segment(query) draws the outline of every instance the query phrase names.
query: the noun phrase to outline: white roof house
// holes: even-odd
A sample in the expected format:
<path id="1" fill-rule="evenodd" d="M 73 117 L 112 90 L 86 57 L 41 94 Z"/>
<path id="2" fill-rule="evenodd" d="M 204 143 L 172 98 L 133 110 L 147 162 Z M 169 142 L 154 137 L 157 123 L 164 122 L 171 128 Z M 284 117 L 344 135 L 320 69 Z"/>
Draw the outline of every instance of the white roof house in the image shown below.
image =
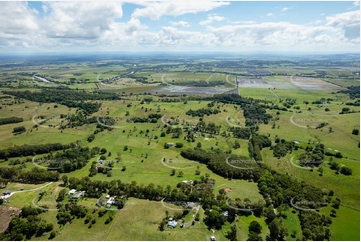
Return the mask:
<path id="1" fill-rule="evenodd" d="M 168 223 L 168 227 L 171 228 L 175 228 L 177 225 L 177 221 L 173 220 L 170 220 Z"/>
<path id="2" fill-rule="evenodd" d="M 72 189 L 69 191 L 69 195 L 73 195 L 76 191 L 76 189 Z"/>
<path id="3" fill-rule="evenodd" d="M 111 205 L 114 203 L 114 199 L 112 196 L 110 199 L 109 197 L 109 201 L 108 199 L 106 206 L 107 205 L 108 208 L 112 206 Z"/>

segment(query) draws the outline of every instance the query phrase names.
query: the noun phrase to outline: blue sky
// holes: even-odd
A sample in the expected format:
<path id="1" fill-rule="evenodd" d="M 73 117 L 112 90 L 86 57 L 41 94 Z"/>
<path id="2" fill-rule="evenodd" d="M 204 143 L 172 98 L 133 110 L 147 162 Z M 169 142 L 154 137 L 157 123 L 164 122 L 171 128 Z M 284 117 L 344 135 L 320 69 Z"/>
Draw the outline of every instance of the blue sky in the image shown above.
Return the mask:
<path id="1" fill-rule="evenodd" d="M 19 52 L 86 52 L 109 51 L 229 51 L 233 52 L 252 51 L 288 51 L 359 52 L 360 46 L 360 7 L 359 2 L 338 1 L 298 2 L 292 1 L 268 2 L 218 1 L 148 1 L 133 0 L 122 2 L 1 2 L 0 15 L 0 53 Z"/>

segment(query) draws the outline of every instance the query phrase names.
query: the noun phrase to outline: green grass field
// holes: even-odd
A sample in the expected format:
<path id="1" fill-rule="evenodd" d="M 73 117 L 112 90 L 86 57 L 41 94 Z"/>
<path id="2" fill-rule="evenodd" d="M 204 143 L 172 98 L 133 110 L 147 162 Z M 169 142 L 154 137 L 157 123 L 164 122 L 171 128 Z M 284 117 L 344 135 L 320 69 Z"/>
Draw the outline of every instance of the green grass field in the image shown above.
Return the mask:
<path id="1" fill-rule="evenodd" d="M 200 117 L 192 117 L 185 114 L 190 109 L 207 108 L 208 101 L 195 101 L 167 103 L 158 101 L 158 97 L 153 96 L 153 102 L 140 104 L 145 95 L 126 96 L 127 100 L 113 101 L 102 101 L 102 108 L 92 115 L 101 118 L 111 117 L 119 119 L 112 131 L 105 130 L 97 134 L 90 144 L 86 138 L 96 130 L 96 123 L 63 130 L 48 127 L 59 125 L 61 114 L 75 113 L 77 109 L 70 109 L 65 106 L 53 103 L 43 104 L 27 101 L 16 105 L 13 98 L 0 100 L 0 117 L 22 117 L 25 122 L 14 124 L 0 125 L 0 148 L 4 149 L 15 145 L 55 143 L 69 144 L 77 141 L 82 146 L 107 148 L 107 160 L 115 160 L 120 152 L 122 161 L 115 164 L 111 177 L 100 173 L 89 179 L 107 181 L 119 179 L 126 184 L 135 181 L 139 184 L 169 185 L 174 186 L 185 180 L 198 180 L 207 173 L 215 182 L 214 193 L 218 195 L 218 190 L 228 188 L 233 191 L 227 193 L 231 199 L 248 198 L 253 202 L 264 201 L 258 189 L 257 183 L 240 180 L 226 179 L 210 171 L 206 165 L 185 159 L 180 156 L 180 150 L 188 148 L 194 149 L 199 141 L 205 151 L 219 148 L 224 151 L 229 150 L 233 154 L 249 157 L 248 141 L 231 137 L 213 136 L 196 134 L 195 142 L 184 141 L 185 132 L 178 138 L 172 138 L 170 134 L 160 138 L 162 132 L 166 131 L 166 125 L 160 120 L 156 123 L 132 123 L 125 120 L 137 117 L 143 117 L 153 113 L 160 113 L 166 121 L 173 117 L 181 120 L 180 125 L 185 124 L 195 125 L 200 121 Z M 303 148 L 309 143 L 314 146 L 317 142 L 324 144 L 326 151 L 340 151 L 344 158 L 333 160 L 352 169 L 352 176 L 337 174 L 328 167 L 329 157 L 325 157 L 322 177 L 316 169 L 312 171 L 300 168 L 290 162 L 293 157 L 295 161 L 302 151 L 295 151 L 280 159 L 273 157 L 272 151 L 267 148 L 262 150 L 263 162 L 277 172 L 286 174 L 320 188 L 324 188 L 335 192 L 335 196 L 340 197 L 342 204 L 331 226 L 332 240 L 359 240 L 360 212 L 360 166 L 359 135 L 352 135 L 352 130 L 360 127 L 360 107 L 344 105 L 350 100 L 348 95 L 322 90 L 301 90 L 282 76 L 268 76 L 263 79 L 276 89 L 238 88 L 241 96 L 264 100 L 269 100 L 280 106 L 285 99 L 296 99 L 295 106 L 300 106 L 301 113 L 295 114 L 293 106 L 286 112 L 282 111 L 277 115 L 277 110 L 266 111 L 279 119 L 259 126 L 259 133 L 268 135 L 272 141 L 277 136 L 288 141 L 298 141 Z M 225 235 L 232 225 L 227 222 L 221 230 L 211 232 L 203 222 L 204 210 L 200 209 L 201 221 L 187 228 L 167 229 L 161 233 L 157 228 L 167 209 L 159 202 L 130 198 L 123 211 L 111 212 L 100 219 L 96 213 L 92 214 L 96 202 L 96 198 L 79 200 L 79 204 L 89 207 L 89 213 L 97 221 L 90 229 L 83 219 L 77 219 L 61 228 L 58 224 L 53 210 L 39 216 L 54 224 L 57 232 L 56 240 L 209 240 L 213 234 L 219 240 L 227 240 Z M 70 78 L 76 78 L 76 83 L 67 86 L 73 89 L 97 90 L 120 93 L 143 93 L 156 89 L 156 85 L 104 85 L 92 83 L 127 73 L 137 66 L 133 62 L 101 67 L 88 63 L 80 65 L 50 65 L 48 69 L 36 70 L 37 74 L 45 75 L 66 84 Z M 196 67 L 191 70 L 185 65 L 179 65 L 175 62 L 161 70 L 157 69 L 157 64 L 146 64 L 146 69 L 134 73 L 135 77 L 147 77 L 152 81 L 167 84 L 188 83 L 199 81 L 211 83 L 222 81 L 229 87 L 233 86 L 234 78 L 233 74 L 213 73 L 209 71 L 232 72 L 229 68 L 208 68 L 206 72 L 197 72 Z M 58 182 L 42 187 L 48 183 L 36 185 L 9 183 L 0 193 L 6 190 L 18 191 L 25 190 L 11 196 L 7 206 L 22 207 L 37 199 L 39 192 L 43 191 L 47 192 L 40 202 L 52 204 L 50 208 L 55 208 L 55 199 L 62 188 Z M 221 113 L 202 117 L 206 123 L 213 122 L 221 127 L 221 132 L 229 129 L 230 125 L 226 118 L 235 125 L 244 125 L 243 111 L 229 104 L 216 103 L 214 108 L 220 106 Z M 252 215 L 238 217 L 236 222 L 238 235 L 237 239 L 243 241 L 248 239 L 248 224 L 255 219 L 263 226 L 261 236 L 265 240 L 269 232 L 263 217 L 259 218 Z M 283 223 L 288 229 L 287 240 L 303 239 L 297 215 L 288 210 Z M 313 68 L 305 68 L 295 67 L 271 68 L 271 72 L 290 75 L 298 73 L 315 73 Z M 87 177 L 92 162 L 99 159 L 100 155 L 91 159 L 86 166 L 79 170 L 65 174 L 69 177 Z M 38 128 L 34 128 L 34 115 L 54 118 Z M 326 80 L 340 86 L 357 85 L 359 81 L 339 79 Z M 333 99 L 327 107 L 331 111 L 325 112 L 325 107 L 310 103 L 321 98 Z M 12 133 L 13 127 L 25 126 L 28 132 L 18 135 Z M 183 143 L 183 148 L 174 148 L 164 149 L 164 143 Z M 34 86 L 33 79 L 27 76 L 21 81 L 30 87 Z M 348 107 L 357 113 L 339 115 L 343 107 Z M 349 71 L 327 71 L 328 75 L 350 74 Z M 103 224 L 110 213 L 115 219 L 108 225 Z M 331 207 L 321 208 L 321 214 L 329 215 Z M 323 122 L 327 122 L 326 126 L 320 129 L 311 128 Z M 8 167 L 11 160 L 0 162 L 0 167 Z M 31 169 L 36 166 L 29 161 L 24 169 Z M 234 150 L 233 145 L 237 139 L 240 144 L 240 148 Z M 47 240 L 48 235 L 44 235 L 33 240 Z M 186 221 L 191 221 L 193 213 L 186 215 Z M 176 169 L 176 175 L 171 176 L 172 169 Z M 194 173 L 199 166 L 200 176 Z M 35 88 L 24 88 L 23 90 L 40 90 Z M 7 75 L 16 75 L 15 70 Z M 17 88 L 19 83 L 10 84 Z M 139 68 L 143 62 L 136 62 Z M 274 121 L 276 128 L 271 128 Z M 120 170 L 125 165 L 126 171 Z M 311 104 L 303 104 L 306 100 Z M 35 117 L 35 122 L 41 122 Z M 294 230 L 296 235 L 291 236 Z M 181 170 L 183 175 L 179 176 Z"/>

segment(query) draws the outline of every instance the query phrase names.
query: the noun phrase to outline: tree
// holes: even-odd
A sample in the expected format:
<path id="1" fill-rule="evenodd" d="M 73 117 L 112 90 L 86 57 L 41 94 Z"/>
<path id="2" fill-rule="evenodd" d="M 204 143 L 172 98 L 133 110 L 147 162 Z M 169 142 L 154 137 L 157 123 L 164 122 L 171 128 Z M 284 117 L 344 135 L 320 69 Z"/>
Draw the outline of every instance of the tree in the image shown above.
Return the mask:
<path id="1" fill-rule="evenodd" d="M 247 241 L 262 241 L 262 238 L 259 234 L 252 232 L 251 231 L 248 235 L 248 237 Z"/>
<path id="2" fill-rule="evenodd" d="M 64 186 L 67 186 L 68 182 L 68 177 L 65 175 L 64 174 L 61 178 L 61 179 L 63 182 Z"/>
<path id="3" fill-rule="evenodd" d="M 236 149 L 240 148 L 240 144 L 238 140 L 236 140 L 234 144 L 233 148 Z"/>
<path id="4" fill-rule="evenodd" d="M 331 212 L 330 216 L 332 217 L 336 217 L 336 213 L 337 213 L 335 209 L 332 209 Z"/>
<path id="5" fill-rule="evenodd" d="M 165 132 L 161 132 L 160 137 L 165 137 L 166 135 L 166 133 Z"/>
<path id="6" fill-rule="evenodd" d="M 341 166 L 340 172 L 341 174 L 348 175 L 352 175 L 352 169 L 344 166 L 342 168 Z"/>
<path id="7" fill-rule="evenodd" d="M 66 193 L 66 189 L 62 189 L 59 193 L 58 197 L 56 201 L 59 202 L 63 201 L 65 197 Z"/>
<path id="8" fill-rule="evenodd" d="M 95 135 L 94 134 L 90 134 L 92 135 L 88 136 L 87 140 L 88 142 L 92 142 L 95 138 Z"/>
<path id="9" fill-rule="evenodd" d="M 250 233 L 253 232 L 257 234 L 260 234 L 262 230 L 262 226 L 256 221 L 255 220 L 251 222 L 248 229 Z"/>
<path id="10" fill-rule="evenodd" d="M 353 129 L 352 134 L 354 135 L 358 135 L 359 134 L 359 130 L 357 129 Z"/>
<path id="11" fill-rule="evenodd" d="M 176 172 L 176 170 L 174 169 L 172 169 L 171 174 L 171 176 L 174 176 Z"/>
<path id="12" fill-rule="evenodd" d="M 164 231 L 164 227 L 166 223 L 164 219 L 160 222 L 158 229 L 161 231 Z"/>
<path id="13" fill-rule="evenodd" d="M 179 171 L 178 176 L 179 177 L 183 177 L 184 174 L 183 171 Z"/>
<path id="14" fill-rule="evenodd" d="M 231 228 L 231 230 L 227 232 L 226 237 L 231 241 L 237 241 L 237 229 L 235 223 Z"/>
<path id="15" fill-rule="evenodd" d="M 281 223 L 279 219 L 275 219 L 268 225 L 270 232 L 270 236 L 272 240 L 282 240 L 288 234 L 287 229 Z"/>
<path id="16" fill-rule="evenodd" d="M 20 126 L 18 127 L 14 127 L 13 129 L 13 133 L 19 134 L 25 132 L 26 132 L 26 128 L 24 126 Z"/>
<path id="17" fill-rule="evenodd" d="M 323 168 L 321 167 L 319 167 L 318 170 L 320 174 L 321 177 L 323 174 Z"/>
<path id="18" fill-rule="evenodd" d="M 266 222 L 269 223 L 275 219 L 276 217 L 275 213 L 272 206 L 271 205 L 269 206 L 265 209 L 264 210 L 264 215 L 266 218 Z"/>
<path id="19" fill-rule="evenodd" d="M 339 209 L 341 204 L 341 200 L 338 198 L 336 198 L 336 200 L 332 202 L 332 207 L 338 209 Z"/>
<path id="20" fill-rule="evenodd" d="M 101 154 L 105 154 L 107 151 L 107 149 L 105 148 L 101 148 L 100 153 Z"/>
<path id="21" fill-rule="evenodd" d="M 111 171 L 107 171 L 107 177 L 112 177 L 112 172 Z"/>
<path id="22" fill-rule="evenodd" d="M 198 142 L 196 146 L 197 149 L 201 149 L 202 145 L 201 142 Z"/>
<path id="23" fill-rule="evenodd" d="M 53 230 L 50 234 L 49 239 L 52 239 L 56 236 L 56 232 Z"/>

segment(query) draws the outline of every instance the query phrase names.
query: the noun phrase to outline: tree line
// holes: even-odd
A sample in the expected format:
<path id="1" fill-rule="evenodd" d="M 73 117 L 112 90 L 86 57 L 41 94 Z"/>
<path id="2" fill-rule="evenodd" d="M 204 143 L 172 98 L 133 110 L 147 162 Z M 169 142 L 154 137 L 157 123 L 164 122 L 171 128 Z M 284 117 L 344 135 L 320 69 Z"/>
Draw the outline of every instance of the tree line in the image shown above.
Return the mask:
<path id="1" fill-rule="evenodd" d="M 52 143 L 48 143 L 50 144 L 45 144 L 29 145 L 27 144 L 20 146 L 9 147 L 9 148 L 2 150 L 0 150 L 0 159 L 4 159 L 7 160 L 8 158 L 17 157 L 27 156 L 48 153 L 52 151 L 55 151 L 67 149 L 75 145 L 73 144 L 68 144 Z"/>
<path id="2" fill-rule="evenodd" d="M 0 125 L 2 125 L 14 123 L 18 123 L 23 122 L 23 118 L 15 117 L 10 117 L 8 118 L 0 118 Z"/>
<path id="3" fill-rule="evenodd" d="M 94 102 L 84 102 L 90 100 L 120 100 L 120 97 L 116 94 L 112 93 L 96 92 L 89 93 L 91 92 L 73 90 L 67 89 L 57 89 L 43 89 L 39 92 L 21 91 L 3 91 L 3 93 L 28 100 L 41 103 L 58 103 L 66 106 L 70 108 L 78 108 L 83 110 L 86 114 L 90 114 L 98 111 L 102 103 Z"/>

